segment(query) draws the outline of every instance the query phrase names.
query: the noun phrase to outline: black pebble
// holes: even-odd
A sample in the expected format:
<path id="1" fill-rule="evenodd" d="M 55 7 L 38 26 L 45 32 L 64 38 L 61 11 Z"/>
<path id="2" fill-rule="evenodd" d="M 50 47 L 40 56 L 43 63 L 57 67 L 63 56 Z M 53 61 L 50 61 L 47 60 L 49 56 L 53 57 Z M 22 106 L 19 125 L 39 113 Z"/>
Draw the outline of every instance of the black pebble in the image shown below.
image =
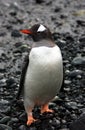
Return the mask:
<path id="1" fill-rule="evenodd" d="M 13 130 L 11 127 L 3 124 L 0 124 L 0 130 Z"/>
<path id="2" fill-rule="evenodd" d="M 12 16 L 16 16 L 17 14 L 17 12 L 15 11 L 11 11 L 10 14 Z"/>
<path id="3" fill-rule="evenodd" d="M 85 26 L 85 21 L 80 19 L 76 21 L 77 23 L 78 24 L 82 26 Z"/>
<path id="4" fill-rule="evenodd" d="M 19 116 L 20 121 L 25 122 L 26 124 L 27 118 L 26 120 L 27 114 L 25 112 L 23 113 Z"/>
<path id="5" fill-rule="evenodd" d="M 10 78 L 6 81 L 8 87 L 13 85 L 17 83 L 16 82 L 14 78 L 12 77 Z"/>
<path id="6" fill-rule="evenodd" d="M 81 115 L 77 120 L 72 123 L 71 122 L 70 129 L 71 130 L 85 130 L 85 113 Z"/>
<path id="7" fill-rule="evenodd" d="M 22 125 L 19 127 L 19 130 L 27 130 L 26 126 Z"/>
<path id="8" fill-rule="evenodd" d="M 36 0 L 36 3 L 41 4 L 43 1 L 44 0 Z"/>
<path id="9" fill-rule="evenodd" d="M 85 57 L 75 57 L 72 62 L 73 65 L 78 66 L 85 66 Z"/>
<path id="10" fill-rule="evenodd" d="M 11 34 L 12 37 L 21 37 L 22 36 L 18 30 L 13 30 Z"/>
<path id="11" fill-rule="evenodd" d="M 16 49 L 18 47 L 20 47 L 24 44 L 22 42 L 19 42 L 15 43 L 15 45 Z"/>

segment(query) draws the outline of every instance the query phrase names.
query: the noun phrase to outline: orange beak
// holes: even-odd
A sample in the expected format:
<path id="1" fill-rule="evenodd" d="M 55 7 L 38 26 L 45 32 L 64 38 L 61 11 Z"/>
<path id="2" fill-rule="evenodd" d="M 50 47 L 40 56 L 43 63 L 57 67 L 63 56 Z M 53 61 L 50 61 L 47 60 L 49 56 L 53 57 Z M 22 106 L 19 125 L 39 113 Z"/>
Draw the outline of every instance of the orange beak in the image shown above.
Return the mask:
<path id="1" fill-rule="evenodd" d="M 32 34 L 32 32 L 30 30 L 26 29 L 22 30 L 19 31 L 25 34 Z"/>

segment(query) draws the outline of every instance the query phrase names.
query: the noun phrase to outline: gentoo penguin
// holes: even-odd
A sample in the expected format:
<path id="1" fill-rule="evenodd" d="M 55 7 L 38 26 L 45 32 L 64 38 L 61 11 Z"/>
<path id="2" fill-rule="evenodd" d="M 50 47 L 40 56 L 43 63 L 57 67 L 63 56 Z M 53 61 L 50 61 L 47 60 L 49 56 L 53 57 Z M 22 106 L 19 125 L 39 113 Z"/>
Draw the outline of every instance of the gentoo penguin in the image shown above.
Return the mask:
<path id="1" fill-rule="evenodd" d="M 22 71 L 20 85 L 20 90 L 18 94 L 18 98 L 19 97 L 22 90 L 23 90 L 23 94 L 25 110 L 26 110 L 28 118 L 27 124 L 29 125 L 35 121 L 35 120 L 32 115 L 32 110 L 35 105 L 40 106 L 41 106 L 41 113 L 48 112 L 52 112 L 52 110 L 48 108 L 48 104 L 56 95 L 59 91 L 61 87 L 63 79 L 63 70 L 62 57 L 61 52 L 59 48 L 55 43 L 52 37 L 52 35 L 49 29 L 45 26 L 41 24 L 35 24 L 35 25 L 30 28 L 31 29 L 20 30 L 22 33 L 30 35 L 33 41 L 31 50 L 25 61 L 25 65 Z"/>

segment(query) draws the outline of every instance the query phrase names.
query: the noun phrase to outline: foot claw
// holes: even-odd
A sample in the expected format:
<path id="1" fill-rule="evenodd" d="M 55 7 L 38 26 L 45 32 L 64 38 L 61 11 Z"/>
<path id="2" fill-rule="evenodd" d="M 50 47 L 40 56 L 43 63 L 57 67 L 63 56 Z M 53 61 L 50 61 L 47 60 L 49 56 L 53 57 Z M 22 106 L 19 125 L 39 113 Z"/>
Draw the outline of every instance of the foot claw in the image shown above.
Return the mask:
<path id="1" fill-rule="evenodd" d="M 27 125 L 31 125 L 32 123 L 36 121 L 32 116 L 27 117 L 29 118 L 27 122 Z"/>
<path id="2" fill-rule="evenodd" d="M 48 112 L 49 112 L 53 113 L 54 111 L 48 108 L 48 105 L 47 104 L 43 106 L 41 110 L 41 113 Z"/>

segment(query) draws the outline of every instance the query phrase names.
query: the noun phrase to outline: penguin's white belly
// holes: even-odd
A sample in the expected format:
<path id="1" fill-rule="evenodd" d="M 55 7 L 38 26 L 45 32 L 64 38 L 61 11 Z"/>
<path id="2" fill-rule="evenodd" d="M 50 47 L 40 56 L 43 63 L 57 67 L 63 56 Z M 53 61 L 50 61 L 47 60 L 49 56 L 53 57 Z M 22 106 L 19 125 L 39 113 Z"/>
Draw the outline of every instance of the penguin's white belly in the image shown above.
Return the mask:
<path id="1" fill-rule="evenodd" d="M 37 47 L 32 49 L 29 56 L 29 65 L 27 69 L 27 72 L 25 77 L 24 90 L 24 96 L 25 104 L 34 103 L 34 105 L 37 104 L 41 105 L 47 103 L 54 98 L 59 91 L 62 84 L 63 76 L 63 75 L 62 58 L 60 50 L 57 46 L 53 47 Z"/>

